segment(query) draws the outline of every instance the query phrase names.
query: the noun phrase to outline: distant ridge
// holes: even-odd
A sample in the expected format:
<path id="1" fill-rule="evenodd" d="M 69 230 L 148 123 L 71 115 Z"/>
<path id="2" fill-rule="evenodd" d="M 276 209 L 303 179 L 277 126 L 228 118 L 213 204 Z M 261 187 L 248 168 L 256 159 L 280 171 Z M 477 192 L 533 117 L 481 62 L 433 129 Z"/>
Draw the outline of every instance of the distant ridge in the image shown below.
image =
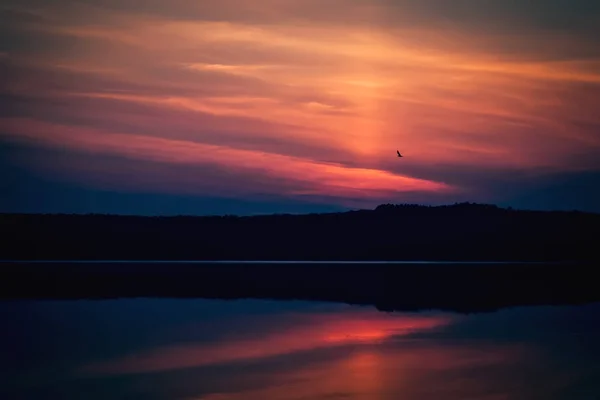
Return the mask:
<path id="1" fill-rule="evenodd" d="M 246 215 L 228 214 L 206 215 L 178 214 L 180 215 L 159 215 L 153 216 L 149 215 L 127 214 L 103 213 L 6 213 L 0 212 L 0 218 L 12 216 L 112 216 L 136 218 L 180 218 L 184 217 L 189 218 L 249 218 L 275 216 L 294 216 L 342 214 L 362 212 L 394 212 L 417 211 L 440 211 L 444 212 L 449 210 L 471 212 L 480 211 L 495 212 L 516 212 L 539 213 L 568 213 L 581 214 L 600 215 L 599 213 L 577 210 L 534 210 L 523 208 L 503 207 L 493 204 L 466 202 L 458 202 L 453 204 L 441 205 L 427 205 L 412 203 L 405 203 L 397 204 L 387 203 L 381 204 L 372 209 L 351 209 L 343 211 L 331 212 L 293 213 L 277 213 Z"/>
<path id="2" fill-rule="evenodd" d="M 362 260 L 521 261 L 581 261 L 600 260 L 595 246 L 600 233 L 600 214 L 575 211 L 538 211 L 516 210 L 488 204 L 457 203 L 443 206 L 426 206 L 414 204 L 381 204 L 373 210 L 358 210 L 332 213 L 282 214 L 247 216 L 160 216 L 152 217 L 94 214 L 0 214 L 0 230 L 6 240 L 0 241 L 0 259 L 181 260 L 321 260 L 358 261 Z"/>

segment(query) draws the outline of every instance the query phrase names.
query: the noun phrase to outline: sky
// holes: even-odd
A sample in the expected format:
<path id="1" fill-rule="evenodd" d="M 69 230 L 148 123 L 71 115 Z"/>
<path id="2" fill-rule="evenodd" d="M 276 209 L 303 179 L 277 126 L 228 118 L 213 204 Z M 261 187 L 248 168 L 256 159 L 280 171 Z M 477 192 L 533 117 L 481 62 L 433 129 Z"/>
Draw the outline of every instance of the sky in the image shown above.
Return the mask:
<path id="1" fill-rule="evenodd" d="M 466 200 L 525 208 L 600 211 L 600 4 L 597 0 L 197 0 L 1 0 L 0 17 L 0 212 L 90 212 L 132 214 L 241 214 L 330 211 L 374 207 L 382 203 L 447 204 Z"/>

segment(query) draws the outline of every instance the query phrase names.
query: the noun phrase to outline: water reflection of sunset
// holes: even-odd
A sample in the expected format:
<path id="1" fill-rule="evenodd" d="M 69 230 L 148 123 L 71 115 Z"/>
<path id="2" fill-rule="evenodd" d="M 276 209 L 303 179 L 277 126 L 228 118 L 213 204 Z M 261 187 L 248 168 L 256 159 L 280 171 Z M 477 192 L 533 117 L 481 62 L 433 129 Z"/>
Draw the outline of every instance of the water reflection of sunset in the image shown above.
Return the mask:
<path id="1" fill-rule="evenodd" d="M 334 360 L 304 366 L 288 373 L 280 373 L 273 371 L 271 378 L 263 388 L 252 390 L 236 390 L 234 383 L 229 390 L 189 400 L 271 400 L 329 399 L 374 400 L 392 399 L 413 400 L 432 400 L 441 398 L 449 400 L 463 400 L 465 395 L 471 398 L 490 400 L 507 399 L 507 397 L 497 397 L 497 389 L 490 387 L 489 382 L 483 382 L 468 376 L 460 376 L 460 372 L 473 371 L 479 369 L 505 367 L 522 359 L 526 351 L 517 345 L 492 346 L 450 343 L 445 345 L 431 341 L 417 342 L 410 341 L 404 345 L 400 345 L 383 348 L 375 346 L 357 347 Z"/>
<path id="2" fill-rule="evenodd" d="M 249 337 L 229 337 L 216 343 L 210 342 L 179 345 L 153 349 L 137 354 L 133 354 L 123 358 L 86 366 L 84 370 L 89 373 L 114 374 L 160 371 L 211 365 L 247 360 L 252 360 L 329 347 L 362 344 L 371 344 L 395 337 L 442 327 L 450 323 L 452 319 L 446 316 L 388 315 L 381 313 L 374 314 L 363 310 L 356 310 L 351 312 L 329 313 L 321 313 L 310 315 L 302 315 L 288 314 L 278 317 L 265 326 L 266 332 L 259 338 Z M 273 329 L 273 323 L 279 324 L 279 329 Z"/>
<path id="3" fill-rule="evenodd" d="M 332 304 L 297 302 L 138 299 L 79 302 L 43 302 L 0 304 L 7 327 L 0 343 L 0 399 L 52 399 L 245 400 L 535 400 L 582 400 L 581 395 L 600 393 L 598 361 L 599 304 L 581 307 L 533 307 L 509 309 L 492 313 L 465 315 L 438 313 L 382 313 L 374 309 Z"/>

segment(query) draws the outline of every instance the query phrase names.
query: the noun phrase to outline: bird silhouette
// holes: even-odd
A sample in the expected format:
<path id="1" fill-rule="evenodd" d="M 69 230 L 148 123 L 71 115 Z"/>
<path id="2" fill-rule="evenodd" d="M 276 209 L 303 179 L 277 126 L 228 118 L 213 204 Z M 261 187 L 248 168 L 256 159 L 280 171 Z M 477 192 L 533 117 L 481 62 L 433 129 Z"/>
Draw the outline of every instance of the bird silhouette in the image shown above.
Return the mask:
<path id="1" fill-rule="evenodd" d="M 397 149 L 397 156 L 399 157 L 403 157 L 399 151 Z"/>

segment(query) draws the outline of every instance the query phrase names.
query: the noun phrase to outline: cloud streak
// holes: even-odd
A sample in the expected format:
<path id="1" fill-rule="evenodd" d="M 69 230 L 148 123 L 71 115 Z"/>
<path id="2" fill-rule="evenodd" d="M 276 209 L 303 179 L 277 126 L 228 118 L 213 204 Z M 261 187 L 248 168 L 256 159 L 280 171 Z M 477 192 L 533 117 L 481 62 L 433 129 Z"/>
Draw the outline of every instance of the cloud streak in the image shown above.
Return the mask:
<path id="1" fill-rule="evenodd" d="M 318 162 L 291 156 L 212 145 L 138 135 L 115 133 L 38 122 L 34 120 L 12 119 L 4 119 L 2 123 L 15 139 L 56 147 L 67 146 L 71 149 L 92 154 L 110 154 L 132 159 L 148 160 L 163 163 L 214 165 L 233 172 L 256 174 L 266 180 L 277 180 L 282 179 L 313 184 L 313 188 L 294 189 L 288 194 L 311 195 L 327 193 L 340 196 L 356 194 L 360 196 L 369 196 L 375 193 L 405 191 L 442 191 L 452 189 L 447 185 L 430 181 L 403 176 L 380 170 L 348 167 L 339 164 Z"/>
<path id="2" fill-rule="evenodd" d="M 99 0 L 45 2 L 32 0 L 8 3 L 0 10 L 3 38 L 0 42 L 0 70 L 9 78 L 0 84 L 2 139 L 86 154 L 101 164 L 100 154 L 167 164 L 200 164 L 206 167 L 205 182 L 215 168 L 228 172 L 228 179 L 219 183 L 230 196 L 247 195 L 260 180 L 271 194 L 329 196 L 354 200 L 385 199 L 400 201 L 418 193 L 438 199 L 459 194 L 486 197 L 490 187 L 503 181 L 494 177 L 583 171 L 600 168 L 589 160 L 600 151 L 600 118 L 595 111 L 600 105 L 600 50 L 596 41 L 600 11 L 595 2 L 580 0 L 567 4 L 559 0 L 521 5 L 497 1 L 442 1 L 284 0 L 200 2 L 178 0 L 170 3 Z M 468 170 L 489 171 L 490 184 L 474 185 Z M 63 169 L 51 168 L 55 177 L 71 175 L 67 164 Z M 408 156 L 401 161 L 393 158 L 397 147 Z M 169 190 L 190 192 L 185 182 Z M 128 186 L 144 186 L 139 179 Z M 97 175 L 87 176 L 92 184 Z M 165 189 L 157 184 L 151 190 Z M 153 181 L 149 170 L 146 181 Z"/>

